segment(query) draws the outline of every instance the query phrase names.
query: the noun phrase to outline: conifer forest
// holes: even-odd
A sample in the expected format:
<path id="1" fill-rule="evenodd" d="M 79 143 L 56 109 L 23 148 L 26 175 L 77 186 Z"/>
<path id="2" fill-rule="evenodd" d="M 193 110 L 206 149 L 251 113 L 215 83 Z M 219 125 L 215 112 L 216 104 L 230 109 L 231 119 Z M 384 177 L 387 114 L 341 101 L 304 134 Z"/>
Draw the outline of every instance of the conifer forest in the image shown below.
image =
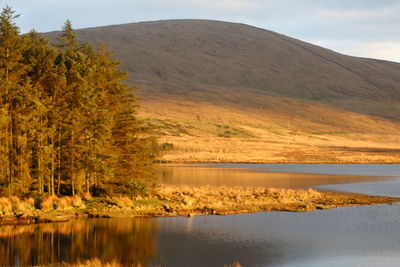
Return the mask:
<path id="1" fill-rule="evenodd" d="M 67 21 L 57 39 L 53 41 L 34 31 L 22 35 L 14 21 L 19 17 L 11 7 L 5 7 L 0 16 L 0 195 L 17 195 L 23 197 L 33 195 L 73 195 L 90 191 L 93 195 L 110 194 L 129 194 L 138 188 L 150 176 L 157 149 L 156 141 L 136 116 L 137 104 L 133 89 L 123 83 L 127 74 L 119 70 L 120 63 L 113 58 L 111 52 L 103 45 L 94 47 L 87 43 L 79 43 L 73 31 L 71 21 Z"/>

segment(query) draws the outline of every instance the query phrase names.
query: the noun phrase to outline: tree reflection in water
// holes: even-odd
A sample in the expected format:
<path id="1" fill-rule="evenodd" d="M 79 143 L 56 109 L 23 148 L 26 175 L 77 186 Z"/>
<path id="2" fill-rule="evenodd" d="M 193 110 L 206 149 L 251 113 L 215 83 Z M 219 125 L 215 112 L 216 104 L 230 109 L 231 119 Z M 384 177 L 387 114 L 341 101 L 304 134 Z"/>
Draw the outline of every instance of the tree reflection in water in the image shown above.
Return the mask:
<path id="1" fill-rule="evenodd" d="M 97 258 L 104 262 L 109 262 L 116 261 L 125 265 L 133 265 L 139 263 L 145 266 L 149 265 L 151 260 L 158 258 L 157 243 L 158 225 L 154 220 L 142 218 L 137 218 L 133 219 L 98 219 L 80 220 L 63 223 L 20 226 L 0 226 L 0 265 L 17 265 L 15 266 L 43 265 L 54 264 L 62 262 L 73 263 L 88 259 Z"/>

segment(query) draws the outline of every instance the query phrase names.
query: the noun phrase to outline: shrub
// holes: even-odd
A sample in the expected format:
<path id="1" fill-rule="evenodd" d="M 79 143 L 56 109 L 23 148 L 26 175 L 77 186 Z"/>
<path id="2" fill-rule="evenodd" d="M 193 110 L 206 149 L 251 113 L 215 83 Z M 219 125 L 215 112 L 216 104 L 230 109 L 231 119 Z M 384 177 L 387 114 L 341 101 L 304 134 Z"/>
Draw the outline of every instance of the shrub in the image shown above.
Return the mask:
<path id="1" fill-rule="evenodd" d="M 92 196 L 97 197 L 104 197 L 108 195 L 109 195 L 109 190 L 108 190 L 104 187 L 97 185 L 92 185 L 89 189 L 90 192 Z"/>
<path id="2" fill-rule="evenodd" d="M 86 206 L 83 202 L 81 197 L 77 195 L 76 196 L 64 197 L 51 196 L 43 199 L 40 203 L 39 205 L 40 209 L 44 211 L 59 210 L 65 210 L 77 208 L 85 208 Z"/>
<path id="3" fill-rule="evenodd" d="M 25 200 L 21 200 L 17 197 L 13 196 L 14 197 L 10 197 L 11 205 L 12 203 L 12 208 L 15 213 L 25 213 L 35 209 L 34 205 L 34 201 L 33 198 L 29 198 Z"/>
<path id="4" fill-rule="evenodd" d="M 45 198 L 42 200 L 41 200 L 39 205 L 40 209 L 44 211 L 48 211 L 53 210 L 57 208 L 60 200 L 55 196 L 52 196 Z"/>
<path id="5" fill-rule="evenodd" d="M 142 196 L 146 194 L 149 188 L 148 187 L 145 183 L 135 180 L 131 180 L 127 182 L 126 182 L 124 186 L 125 188 L 124 193 L 131 197 Z"/>
<path id="6" fill-rule="evenodd" d="M 88 192 L 84 192 L 80 194 L 82 195 L 81 196 L 83 200 L 88 201 L 93 200 L 93 199 L 92 195 Z"/>
<path id="7" fill-rule="evenodd" d="M 173 144 L 168 142 L 164 142 L 161 146 L 161 150 L 164 151 L 168 151 L 173 150 L 174 146 Z"/>
<path id="8" fill-rule="evenodd" d="M 121 208 L 132 207 L 133 203 L 133 201 L 128 197 L 115 197 L 111 200 L 113 200 L 117 206 Z"/>
<path id="9" fill-rule="evenodd" d="M 0 198 L 0 216 L 7 216 L 15 214 L 13 213 L 19 214 L 28 212 L 34 210 L 34 200 L 31 198 L 25 199 L 27 200 L 22 200 L 15 196 L 10 196 L 12 197 L 4 198 L 6 197 Z"/>
<path id="10" fill-rule="evenodd" d="M 0 198 L 0 215 L 4 216 L 11 215 L 12 211 L 12 204 L 9 198 Z"/>
<path id="11" fill-rule="evenodd" d="M 76 208 L 84 208 L 86 207 L 82 200 L 83 199 L 79 196 L 78 195 L 70 197 L 69 196 L 72 206 Z"/>

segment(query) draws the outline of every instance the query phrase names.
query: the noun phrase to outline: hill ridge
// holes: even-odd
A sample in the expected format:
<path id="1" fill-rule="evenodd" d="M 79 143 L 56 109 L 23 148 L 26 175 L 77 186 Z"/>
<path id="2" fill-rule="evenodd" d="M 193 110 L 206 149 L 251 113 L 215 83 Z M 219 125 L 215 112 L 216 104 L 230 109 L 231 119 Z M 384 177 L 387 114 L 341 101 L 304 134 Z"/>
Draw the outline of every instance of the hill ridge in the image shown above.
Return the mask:
<path id="1" fill-rule="evenodd" d="M 318 151 L 322 150 L 331 151 L 328 147 L 359 146 L 354 149 L 331 152 L 341 160 L 348 151 L 366 151 L 365 147 L 381 148 L 367 151 L 396 151 L 400 130 L 400 64 L 389 61 L 349 56 L 272 31 L 240 23 L 191 19 L 177 20 L 163 20 L 87 28 L 75 31 L 79 40 L 94 43 L 102 42 L 115 52 L 116 58 L 125 63 L 121 68 L 129 73 L 128 83 L 142 88 L 138 91 L 142 108 L 139 114 L 153 126 L 164 141 L 187 147 L 187 137 L 192 141 L 216 138 L 216 145 L 210 155 L 222 149 L 223 144 L 235 137 L 245 141 L 245 145 L 257 151 L 251 144 L 254 140 L 260 141 L 264 151 L 268 151 L 273 145 L 266 145 L 271 139 L 283 146 L 276 151 L 289 151 L 293 148 L 287 145 L 292 142 L 294 147 L 308 150 L 311 145 Z M 281 159 L 292 158 L 283 152 Z M 53 39 L 57 32 L 47 33 Z M 187 149 L 203 151 L 200 147 Z M 198 157 L 192 154 L 187 157 Z"/>

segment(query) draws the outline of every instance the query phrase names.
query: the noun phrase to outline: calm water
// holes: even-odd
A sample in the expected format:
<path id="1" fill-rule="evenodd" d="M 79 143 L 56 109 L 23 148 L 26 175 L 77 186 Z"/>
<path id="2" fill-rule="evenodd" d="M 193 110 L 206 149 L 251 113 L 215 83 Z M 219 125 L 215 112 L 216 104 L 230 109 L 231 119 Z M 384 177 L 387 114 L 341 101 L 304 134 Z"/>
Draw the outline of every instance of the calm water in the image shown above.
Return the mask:
<path id="1" fill-rule="evenodd" d="M 287 165 L 283 164 L 209 164 L 187 165 L 171 165 L 160 166 L 158 173 L 158 179 L 161 183 L 172 184 L 207 185 L 248 186 L 260 186 L 284 188 L 308 188 L 313 186 L 324 185 L 369 182 L 380 182 L 393 180 L 392 177 L 400 176 L 400 165 L 366 165 L 344 164 L 331 165 L 327 164 L 291 164 Z"/>
<path id="2" fill-rule="evenodd" d="M 211 266 L 221 267 L 225 264 L 239 261 L 244 267 L 263 266 L 400 266 L 400 204 L 345 208 L 305 213 L 276 212 L 225 216 L 203 216 L 191 218 L 119 219 L 92 219 L 65 223 L 28 226 L 0 226 L 0 265 L 29 265 L 71 262 L 96 257 L 108 261 L 117 260 L 126 265 L 140 262 L 147 266 L 155 265 L 184 267 Z M 290 173 L 310 173 L 328 175 L 350 174 L 353 178 L 372 174 L 375 183 L 330 185 L 323 185 L 331 189 L 395 195 L 400 197 L 399 165 L 379 165 L 375 168 L 371 165 L 347 165 L 340 171 L 341 166 L 327 166 L 333 170 L 329 173 L 319 165 L 295 166 L 279 166 L 279 170 L 266 169 L 265 165 L 252 166 L 251 173 L 259 171 Z M 221 181 L 225 182 L 226 177 L 221 177 Z M 346 184 L 346 177 L 341 177 Z"/>

